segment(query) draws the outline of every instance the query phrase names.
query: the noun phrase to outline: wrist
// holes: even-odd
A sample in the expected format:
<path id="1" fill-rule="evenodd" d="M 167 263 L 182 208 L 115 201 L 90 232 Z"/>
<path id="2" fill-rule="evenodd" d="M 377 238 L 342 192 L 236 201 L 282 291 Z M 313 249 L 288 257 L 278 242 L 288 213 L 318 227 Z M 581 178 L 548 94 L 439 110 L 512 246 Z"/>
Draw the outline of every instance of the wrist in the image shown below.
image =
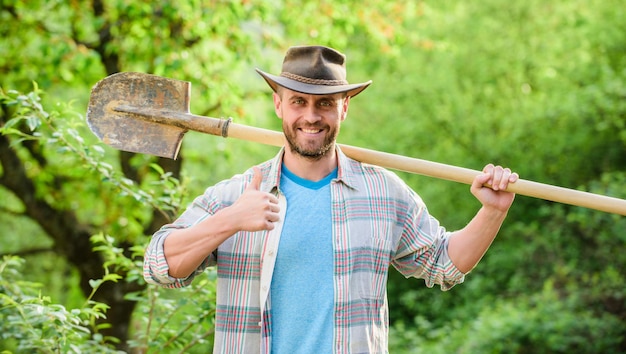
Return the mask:
<path id="1" fill-rule="evenodd" d="M 504 219 L 508 213 L 508 208 L 503 209 L 495 206 L 487 205 L 483 205 L 480 211 L 478 212 L 490 219 Z"/>

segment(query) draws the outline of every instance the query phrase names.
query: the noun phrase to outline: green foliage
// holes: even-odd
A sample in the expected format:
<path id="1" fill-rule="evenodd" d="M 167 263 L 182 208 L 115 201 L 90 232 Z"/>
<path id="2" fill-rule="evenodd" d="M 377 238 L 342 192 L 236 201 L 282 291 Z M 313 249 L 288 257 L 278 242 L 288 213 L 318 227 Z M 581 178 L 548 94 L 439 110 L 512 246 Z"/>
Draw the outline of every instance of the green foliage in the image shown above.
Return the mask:
<path id="1" fill-rule="evenodd" d="M 60 213 L 75 212 L 78 228 L 88 228 L 102 266 L 102 275 L 88 280 L 92 287 L 83 297 L 92 299 L 113 285 L 136 305 L 127 343 L 116 343 L 137 351 L 210 352 L 216 275 L 210 270 L 187 289 L 168 290 L 144 285 L 141 273 L 141 256 L 155 216 L 174 216 L 205 187 L 272 156 L 277 149 L 188 133 L 185 139 L 180 179 L 158 159 L 141 155 L 130 158 L 123 169 L 120 154 L 97 142 L 85 125 L 84 113 L 90 87 L 105 75 L 118 71 L 141 71 L 193 82 L 192 111 L 202 115 L 233 116 L 237 122 L 280 130 L 280 120 L 274 118 L 268 89 L 252 68 L 278 72 L 284 48 L 293 44 L 316 43 L 336 46 L 349 55 L 349 81 L 373 79 L 374 84 L 354 100 L 341 133 L 340 142 L 477 169 L 489 161 L 511 166 L 527 179 L 625 198 L 626 90 L 626 8 L 621 0 L 566 1 L 394 2 L 381 0 L 351 1 L 192 1 L 149 4 L 138 1 L 77 2 L 59 1 L 2 1 L 0 14 L 0 134 L 9 139 L 39 197 Z M 392 271 L 389 287 L 392 353 L 555 352 L 626 352 L 624 269 L 624 217 L 518 196 L 498 239 L 465 283 L 445 293 L 423 287 L 423 281 L 407 280 Z M 16 296 L 2 296 L 2 345 L 12 351 L 38 346 L 54 351 L 77 351 L 67 344 L 110 350 L 111 340 L 102 336 L 110 309 L 76 296 L 77 270 L 49 252 L 28 257 L 28 272 L 19 273 L 19 261 L 10 258 L 0 281 Z M 466 186 L 400 173 L 428 204 L 430 211 L 450 229 L 461 228 L 479 207 Z M 1 252 L 25 251 L 30 245 L 57 250 L 62 242 L 52 239 L 28 214 L 29 210 L 12 190 L 2 189 L 0 211 Z M 24 276 L 39 279 L 43 286 L 21 280 Z M 0 183 L 9 171 L 0 166 Z"/>
<path id="2" fill-rule="evenodd" d="M 143 253 L 143 247 L 135 247 L 135 253 L 129 257 L 124 256 L 122 250 L 114 244 L 114 238 L 96 234 L 92 239 L 95 249 L 104 254 L 106 270 L 103 278 L 90 280 L 93 291 L 82 307 L 69 309 L 52 301 L 48 296 L 42 295 L 42 284 L 22 280 L 23 259 L 13 256 L 5 256 L 0 263 L 0 342 L 0 346 L 5 352 L 68 353 L 96 352 L 101 353 L 118 353 L 113 346 L 117 339 L 104 336 L 98 332 L 110 324 L 98 320 L 106 319 L 107 305 L 91 299 L 105 282 L 134 281 L 141 277 L 142 261 L 136 256 Z M 169 290 L 153 286 L 148 287 L 146 291 L 126 294 L 126 297 L 141 304 L 136 310 L 137 320 L 133 327 L 133 339 L 128 342 L 129 348 L 145 353 L 209 353 L 212 347 L 215 306 L 215 272 L 208 272 L 191 286 L 183 289 Z M 122 272 L 129 275 L 124 279 L 117 272 Z"/>
<path id="3" fill-rule="evenodd" d="M 1 134 L 14 137 L 12 143 L 17 150 L 24 141 L 34 141 L 40 145 L 39 153 L 52 163 L 32 169 L 31 173 L 35 181 L 39 182 L 40 192 L 63 209 L 68 208 L 87 211 L 97 209 L 100 214 L 102 229 L 125 239 L 138 234 L 139 226 L 147 221 L 149 208 L 176 213 L 180 207 L 184 188 L 171 172 L 166 172 L 157 164 L 150 164 L 145 174 L 151 174 L 152 178 L 145 178 L 143 186 L 124 176 L 107 159 L 103 146 L 92 138 L 88 141 L 82 137 L 89 136 L 83 117 L 70 106 L 57 105 L 57 110 L 45 110 L 42 104 L 41 92 L 35 84 L 33 91 L 26 95 L 14 90 L 6 92 L 0 89 L 0 104 L 10 108 L 13 116 L 0 129 Z M 98 181 L 96 186 L 85 183 L 85 172 Z M 64 197 L 78 193 L 88 197 L 82 199 Z M 102 195 L 106 190 L 113 199 L 121 198 L 124 202 L 109 199 Z M 90 218 L 92 223 L 94 215 L 90 213 L 83 218 Z M 66 165 L 79 166 L 75 169 L 68 169 Z M 136 223 L 128 224 L 129 219 Z M 72 201 L 71 205 L 63 204 Z"/>
<path id="4" fill-rule="evenodd" d="M 88 300 L 84 307 L 70 310 L 59 304 L 52 303 L 49 297 L 42 294 L 42 290 L 40 284 L 22 280 L 21 272 L 24 265 L 23 259 L 13 256 L 5 256 L 0 262 L 0 334 L 3 352 L 56 353 L 82 353 L 87 352 L 110 353 L 118 353 L 111 347 L 116 338 L 108 338 L 98 334 L 99 325 L 94 324 L 97 319 L 105 318 L 107 305 Z"/>
<path id="5" fill-rule="evenodd" d="M 145 290 L 124 294 L 126 298 L 139 304 L 135 311 L 132 338 L 127 343 L 129 349 L 144 353 L 204 353 L 212 351 L 215 307 L 215 292 L 216 272 L 208 271 L 190 286 L 180 289 L 166 289 L 155 286 L 148 286 Z M 94 290 L 93 295 L 103 283 L 108 281 L 143 282 L 143 266 L 142 257 L 145 245 L 138 244 L 133 246 L 131 254 L 127 256 L 124 249 L 117 246 L 114 237 L 99 234 L 92 237 L 94 249 L 103 254 L 105 271 L 103 278 L 90 281 Z M 125 273 L 125 277 L 118 276 Z"/>
<path id="6" fill-rule="evenodd" d="M 123 218 L 114 222 L 110 228 L 101 229 L 116 232 L 117 238 L 100 233 L 91 238 L 95 250 L 102 255 L 104 272 L 102 278 L 88 280 L 92 290 L 83 308 L 68 310 L 62 305 L 53 303 L 48 296 L 24 300 L 29 307 L 23 311 L 14 300 L 11 305 L 24 315 L 20 318 L 10 315 L 6 324 L 13 327 L 2 339 L 2 346 L 20 351 L 30 348 L 38 348 L 43 352 L 86 352 L 85 347 L 100 352 L 112 351 L 108 343 L 116 339 L 101 336 L 97 331 L 109 327 L 105 316 L 107 305 L 91 300 L 106 282 L 143 282 L 142 269 L 142 257 L 145 244 L 137 244 L 128 249 L 118 247 L 118 241 L 127 242 L 136 231 L 130 230 Z M 12 117 L 0 129 L 1 134 L 16 137 L 16 146 L 25 141 L 35 141 L 43 145 L 42 154 L 56 154 L 66 162 L 79 163 L 83 166 L 79 177 L 84 178 L 86 173 L 100 177 L 101 188 L 93 191 L 98 193 L 103 188 L 127 201 L 123 204 L 127 207 L 135 203 L 138 209 L 150 206 L 157 210 L 177 212 L 183 190 L 179 181 L 155 163 L 149 166 L 154 172 L 154 177 L 145 180 L 141 186 L 126 178 L 105 160 L 104 151 L 99 143 L 87 142 L 75 131 L 85 128 L 84 122 L 70 119 L 78 115 L 60 111 L 48 111 L 40 104 L 42 92 L 36 88 L 26 95 L 15 91 L 4 92 L 0 90 L 0 104 L 13 109 Z M 145 292 L 126 294 L 129 300 L 143 303 L 137 311 L 144 312 L 134 327 L 138 332 L 135 338 L 127 343 L 128 347 L 146 350 L 190 351 L 204 352 L 211 347 L 215 278 L 208 278 L 187 289 L 180 290 L 171 300 L 161 294 L 168 290 L 151 287 Z M 67 177 L 78 170 L 50 169 L 44 172 L 51 173 L 53 178 Z M 14 291 L 30 292 L 36 286 L 28 282 L 16 283 Z M 45 321 L 54 317 L 68 318 L 65 323 L 55 319 L 50 323 Z M 77 179 L 74 191 L 81 188 Z M 41 319 L 36 318 L 33 314 L 41 314 Z M 128 234 L 123 239 L 121 230 Z M 16 272 L 11 272 L 16 278 L 20 275 Z M 198 310 L 203 308 L 204 312 L 199 315 Z M 42 177 L 38 170 L 37 180 Z M 71 183 L 69 176 L 65 183 Z M 11 293 L 5 299 L 12 299 Z M 91 332 L 96 339 L 90 339 Z M 13 336 L 24 331 L 23 335 Z M 199 346 L 204 349 L 192 349 Z"/>
<path id="7" fill-rule="evenodd" d="M 483 308 L 471 321 L 453 321 L 442 327 L 434 326 L 424 317 L 416 317 L 415 322 L 410 325 L 400 322 L 394 326 L 390 351 L 396 353 L 561 353 L 596 353 L 621 352 L 621 343 L 626 326 L 617 316 L 606 313 L 596 313 L 593 309 L 589 309 L 585 301 L 576 295 L 563 295 L 555 288 L 553 283 L 547 281 L 541 292 L 529 296 L 520 294 L 514 298 L 503 298 L 483 304 Z"/>
<path id="8" fill-rule="evenodd" d="M 206 353 L 212 351 L 213 345 L 215 306 L 215 293 L 216 273 L 208 270 L 205 275 L 200 277 L 189 287 L 173 290 L 169 290 L 150 285 L 146 292 L 141 294 L 128 294 L 127 296 L 138 301 L 140 305 L 136 311 L 136 327 L 133 334 L 133 339 L 129 341 L 129 347 L 144 353 Z"/>
<path id="9" fill-rule="evenodd" d="M 408 45 L 402 48 L 403 60 L 391 60 L 374 75 L 374 83 L 366 94 L 378 99 L 361 103 L 362 96 L 355 98 L 342 133 L 351 143 L 476 169 L 488 162 L 506 164 L 519 172 L 523 178 L 624 198 L 623 178 L 626 63 L 623 55 L 626 41 L 624 24 L 613 22 L 616 17 L 624 16 L 624 6 L 618 2 L 537 2 L 511 3 L 489 1 L 478 4 L 443 2 L 422 5 L 426 14 L 416 24 Z M 553 283 L 563 295 L 577 298 L 577 308 L 594 308 L 583 314 L 572 307 L 560 307 L 565 328 L 596 326 L 608 316 L 613 324 L 625 315 L 623 292 L 615 289 L 615 280 L 598 275 L 626 264 L 623 254 L 624 217 L 518 196 L 500 235 L 485 257 L 463 284 L 446 293 L 423 289 L 421 281 L 408 281 L 392 271 L 389 292 L 392 322 L 396 322 L 399 338 L 412 334 L 417 338 L 407 352 L 415 352 L 426 346 L 425 352 L 462 352 L 463 342 L 477 334 L 461 331 L 462 340 L 454 341 L 437 333 L 456 333 L 504 296 L 512 300 L 507 306 L 523 309 L 523 298 L 535 296 L 548 283 Z M 462 227 L 478 207 L 467 195 L 467 187 L 416 176 L 402 176 L 422 195 L 430 209 L 450 229 Z M 611 338 L 596 338 L 600 349 L 607 342 L 615 352 L 624 352 L 624 339 L 620 332 L 607 330 Z M 537 323 L 555 316 L 556 310 L 529 323 L 524 330 L 540 335 L 545 330 Z M 489 352 L 499 344 L 485 340 L 474 352 Z M 512 335 L 512 345 L 501 352 L 515 352 L 514 343 L 523 343 L 523 338 Z M 510 335 L 506 330 L 491 327 L 491 337 Z M 432 346 L 428 346 L 430 338 L 418 329 L 426 323 L 425 331 L 435 336 Z M 569 352 L 577 352 L 573 338 L 560 338 L 568 341 Z M 560 352 L 556 346 L 546 346 L 546 352 Z M 388 82 L 401 89 L 389 90 Z"/>

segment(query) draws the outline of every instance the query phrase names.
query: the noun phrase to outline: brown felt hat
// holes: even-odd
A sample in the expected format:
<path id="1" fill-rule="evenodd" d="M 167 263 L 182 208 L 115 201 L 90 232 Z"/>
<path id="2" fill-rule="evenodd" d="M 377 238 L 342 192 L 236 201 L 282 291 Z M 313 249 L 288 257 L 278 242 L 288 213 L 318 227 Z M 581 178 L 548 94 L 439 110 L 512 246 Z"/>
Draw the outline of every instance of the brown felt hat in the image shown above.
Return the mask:
<path id="1" fill-rule="evenodd" d="M 267 82 L 272 89 L 276 92 L 278 85 L 298 92 L 316 95 L 332 94 L 346 92 L 349 97 L 355 96 L 369 86 L 372 81 L 355 84 L 349 84 L 346 77 L 345 55 L 331 48 L 322 46 L 295 46 L 288 49 L 284 59 L 280 76 L 270 74 L 257 69 L 256 70 Z"/>

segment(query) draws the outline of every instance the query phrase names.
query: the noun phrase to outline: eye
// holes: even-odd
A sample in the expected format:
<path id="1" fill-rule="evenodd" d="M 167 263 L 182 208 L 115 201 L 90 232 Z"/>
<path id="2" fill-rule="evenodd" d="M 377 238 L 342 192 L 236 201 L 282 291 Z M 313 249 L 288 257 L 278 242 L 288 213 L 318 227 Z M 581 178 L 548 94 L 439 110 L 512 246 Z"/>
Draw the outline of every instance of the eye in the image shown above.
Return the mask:
<path id="1" fill-rule="evenodd" d="M 304 104 L 304 100 L 301 98 L 294 98 L 292 102 L 295 104 L 300 105 L 300 104 Z"/>
<path id="2" fill-rule="evenodd" d="M 319 102 L 319 105 L 323 107 L 331 107 L 333 106 L 333 102 L 332 102 L 328 100 L 323 100 Z"/>

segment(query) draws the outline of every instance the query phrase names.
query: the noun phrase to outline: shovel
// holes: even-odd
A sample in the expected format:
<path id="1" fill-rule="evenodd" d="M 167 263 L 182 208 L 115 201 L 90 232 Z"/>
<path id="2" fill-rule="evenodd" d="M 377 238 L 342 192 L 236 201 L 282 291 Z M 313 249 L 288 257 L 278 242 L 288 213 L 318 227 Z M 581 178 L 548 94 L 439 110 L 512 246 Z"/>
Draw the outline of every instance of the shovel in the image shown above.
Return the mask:
<path id="1" fill-rule="evenodd" d="M 142 73 L 123 72 L 111 75 L 98 82 L 92 89 L 87 112 L 87 122 L 94 134 L 106 144 L 120 150 L 153 155 L 175 159 L 179 152 L 184 134 L 189 130 L 219 136 L 236 138 L 281 147 L 284 143 L 284 135 L 280 132 L 231 123 L 231 119 L 214 118 L 190 114 L 190 93 L 191 83 Z M 471 185 L 473 178 L 482 172 L 475 170 L 346 145 L 338 144 L 347 156 L 359 161 L 383 167 Z M 514 183 L 510 184 L 506 190 L 518 194 L 622 215 L 626 215 L 626 200 L 520 179 Z"/>

